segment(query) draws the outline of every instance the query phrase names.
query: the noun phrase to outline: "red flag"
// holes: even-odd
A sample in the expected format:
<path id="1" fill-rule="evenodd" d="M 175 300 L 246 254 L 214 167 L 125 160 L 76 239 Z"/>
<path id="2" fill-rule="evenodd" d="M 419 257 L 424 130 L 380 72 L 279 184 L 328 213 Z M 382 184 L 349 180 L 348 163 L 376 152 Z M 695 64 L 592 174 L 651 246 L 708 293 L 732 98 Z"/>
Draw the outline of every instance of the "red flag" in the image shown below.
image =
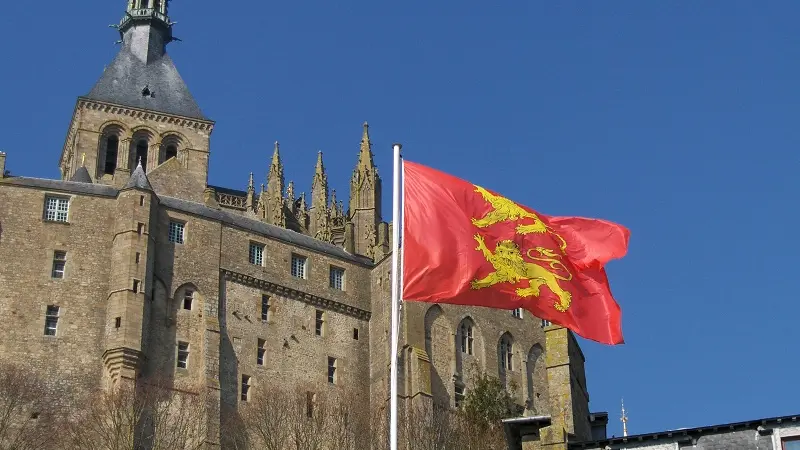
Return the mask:
<path id="1" fill-rule="evenodd" d="M 625 256 L 630 233 L 625 227 L 605 220 L 571 217 L 550 217 L 513 202 L 493 192 L 453 176 L 419 164 L 404 161 L 403 193 L 404 199 L 402 248 L 403 264 L 403 298 L 407 300 L 512 309 L 522 307 L 538 317 L 566 327 L 586 338 L 608 344 L 623 343 L 620 308 L 612 296 L 604 268 L 607 261 Z"/>

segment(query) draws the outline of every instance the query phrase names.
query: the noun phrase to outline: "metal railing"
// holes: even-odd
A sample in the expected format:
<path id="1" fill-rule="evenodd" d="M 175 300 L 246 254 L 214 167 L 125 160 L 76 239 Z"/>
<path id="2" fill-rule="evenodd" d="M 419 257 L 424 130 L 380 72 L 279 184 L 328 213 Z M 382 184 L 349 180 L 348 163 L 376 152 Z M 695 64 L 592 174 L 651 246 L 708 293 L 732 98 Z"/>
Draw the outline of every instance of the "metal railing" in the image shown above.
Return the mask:
<path id="1" fill-rule="evenodd" d="M 164 14 L 156 9 L 152 8 L 143 8 L 141 9 L 133 9 L 127 12 L 127 13 L 120 23 L 120 27 L 124 26 L 128 21 L 143 18 L 154 18 L 162 21 L 165 23 L 169 23 L 168 17 Z"/>

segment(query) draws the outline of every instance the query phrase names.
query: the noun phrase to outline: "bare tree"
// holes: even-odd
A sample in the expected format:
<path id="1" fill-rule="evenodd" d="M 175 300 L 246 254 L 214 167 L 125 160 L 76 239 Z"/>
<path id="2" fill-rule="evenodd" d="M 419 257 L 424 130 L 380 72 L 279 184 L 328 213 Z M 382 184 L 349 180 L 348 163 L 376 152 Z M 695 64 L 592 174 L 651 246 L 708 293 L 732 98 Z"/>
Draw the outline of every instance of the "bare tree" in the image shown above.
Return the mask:
<path id="1" fill-rule="evenodd" d="M 202 387 L 195 392 L 175 390 L 166 383 L 151 380 L 134 384 L 124 382 L 108 392 L 97 392 L 87 407 L 75 408 L 76 414 L 63 426 L 70 448 L 77 450 L 120 450 L 124 449 L 173 450 L 198 450 L 206 443 L 207 431 L 206 405 Z"/>
<path id="2" fill-rule="evenodd" d="M 43 382 L 28 371 L 19 366 L 8 363 L 0 363 L 0 450 L 25 450 L 42 448 L 49 441 L 50 437 L 48 432 L 53 423 L 53 411 L 49 409 L 51 396 Z"/>

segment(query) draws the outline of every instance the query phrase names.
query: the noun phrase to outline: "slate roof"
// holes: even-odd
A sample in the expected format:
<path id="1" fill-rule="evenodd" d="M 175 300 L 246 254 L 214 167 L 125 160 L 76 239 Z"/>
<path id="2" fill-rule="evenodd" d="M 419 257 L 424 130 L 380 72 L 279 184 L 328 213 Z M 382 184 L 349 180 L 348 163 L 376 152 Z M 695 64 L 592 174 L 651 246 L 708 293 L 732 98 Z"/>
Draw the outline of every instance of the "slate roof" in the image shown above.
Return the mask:
<path id="1" fill-rule="evenodd" d="M 159 197 L 162 205 L 169 208 L 215 220 L 269 237 L 273 239 L 351 261 L 363 265 L 372 266 L 373 262 L 368 258 L 348 253 L 343 249 L 333 244 L 318 240 L 300 233 L 222 210 L 213 209 L 201 204 L 171 197 Z"/>
<path id="2" fill-rule="evenodd" d="M 88 183 L 93 183 L 91 176 L 85 166 L 81 166 L 73 175 L 69 180 L 75 182 Z"/>
<path id="3" fill-rule="evenodd" d="M 198 119 L 209 120 L 205 117 L 168 54 L 147 63 L 135 57 L 127 47 L 123 46 L 111 64 L 104 71 L 101 77 L 85 98 Z M 146 86 L 153 96 L 145 96 L 142 92 Z"/>
<path id="4" fill-rule="evenodd" d="M 139 163 L 127 182 L 122 189 L 123 190 L 134 188 L 137 188 L 145 190 L 154 191 L 141 165 L 141 161 Z"/>
<path id="5" fill-rule="evenodd" d="M 315 239 L 297 232 L 265 223 L 236 214 L 211 208 L 201 204 L 171 197 L 159 196 L 160 204 L 168 208 L 214 220 L 264 236 L 279 241 L 335 257 L 368 267 L 373 267 L 374 263 L 369 258 L 348 253 L 343 249 L 333 244 Z M 116 197 L 119 191 L 115 187 L 99 184 L 91 184 L 79 182 L 21 177 L 15 177 L 1 180 L 0 187 L 6 184 L 71 193 L 102 196 L 107 197 Z M 136 179 L 133 172 L 131 180 Z"/>

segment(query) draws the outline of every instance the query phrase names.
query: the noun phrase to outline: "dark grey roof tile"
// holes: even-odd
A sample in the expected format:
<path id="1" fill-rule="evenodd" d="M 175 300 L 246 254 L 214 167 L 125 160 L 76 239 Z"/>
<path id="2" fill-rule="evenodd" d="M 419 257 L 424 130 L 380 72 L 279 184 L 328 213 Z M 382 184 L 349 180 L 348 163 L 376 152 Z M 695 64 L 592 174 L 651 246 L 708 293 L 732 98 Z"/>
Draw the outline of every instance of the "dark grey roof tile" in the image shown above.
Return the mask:
<path id="1" fill-rule="evenodd" d="M 76 182 L 87 183 L 93 183 L 91 176 L 85 166 L 82 166 L 76 170 L 76 171 L 70 179 L 70 181 Z"/>
<path id="2" fill-rule="evenodd" d="M 106 68 L 98 81 L 86 97 L 90 99 L 199 119 L 208 120 L 202 112 L 168 54 L 147 63 L 135 57 L 127 47 L 123 47 L 110 65 Z M 143 95 L 143 90 L 146 86 L 152 95 Z"/>

